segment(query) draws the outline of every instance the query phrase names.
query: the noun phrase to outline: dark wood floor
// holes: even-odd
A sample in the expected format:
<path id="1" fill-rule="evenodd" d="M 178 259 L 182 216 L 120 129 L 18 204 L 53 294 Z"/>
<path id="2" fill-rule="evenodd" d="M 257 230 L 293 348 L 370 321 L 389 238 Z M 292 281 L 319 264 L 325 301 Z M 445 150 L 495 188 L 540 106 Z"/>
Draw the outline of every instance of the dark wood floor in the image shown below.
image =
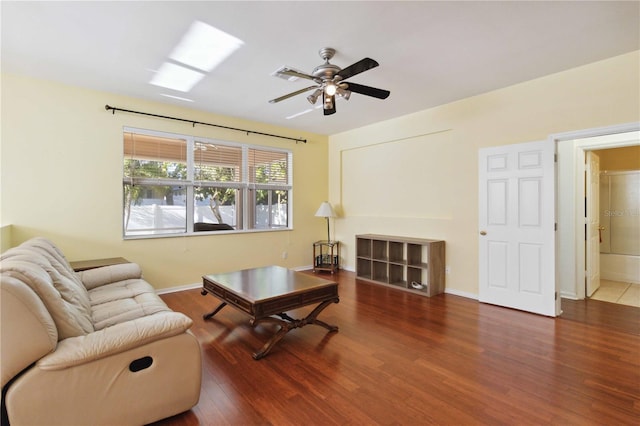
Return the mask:
<path id="1" fill-rule="evenodd" d="M 192 330 L 202 345 L 203 379 L 200 402 L 190 411 L 157 423 L 163 425 L 373 425 L 377 424 L 416 425 L 429 424 L 452 425 L 488 424 L 493 425 L 640 425 L 640 308 L 618 309 L 606 302 L 563 302 L 564 315 L 555 319 L 488 305 L 457 296 L 444 295 L 428 298 L 357 280 L 353 273 L 342 271 L 336 275 L 340 285 L 340 304 L 329 306 L 319 318 L 341 328 L 336 334 L 314 325 L 291 331 L 263 360 L 255 361 L 250 354 L 267 340 L 274 330 L 265 326 L 249 327 L 248 317 L 228 306 L 207 322 L 200 316 L 219 303 L 213 296 L 202 297 L 197 289 L 162 296 L 169 306 L 190 316 L 195 321 Z"/>

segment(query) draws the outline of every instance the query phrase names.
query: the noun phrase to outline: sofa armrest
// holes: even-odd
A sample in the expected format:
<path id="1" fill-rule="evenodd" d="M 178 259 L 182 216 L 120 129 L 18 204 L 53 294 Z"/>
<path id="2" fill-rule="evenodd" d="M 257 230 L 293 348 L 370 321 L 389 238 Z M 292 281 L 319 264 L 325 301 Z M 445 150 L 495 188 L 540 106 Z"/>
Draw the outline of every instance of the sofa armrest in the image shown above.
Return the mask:
<path id="1" fill-rule="evenodd" d="M 139 279 L 143 276 L 140 267 L 135 263 L 125 263 L 123 264 L 117 264 L 81 271 L 77 273 L 83 283 L 88 290 L 104 285 L 128 279 Z"/>
<path id="2" fill-rule="evenodd" d="M 0 319 L 2 326 L 0 335 L 1 383 L 3 388 L 11 379 L 43 356 L 55 350 L 58 339 L 58 333 L 54 322 L 42 301 L 34 291 L 26 284 L 7 273 L 3 273 L 0 278 L 1 299 Z"/>
<path id="3" fill-rule="evenodd" d="M 159 340 L 180 334 L 187 331 L 194 322 L 184 314 L 176 312 L 162 312 L 119 324 L 81 336 L 68 338 L 59 342 L 56 350 L 40 359 L 37 363 L 38 367 L 44 370 L 56 370 L 63 369 L 93 361 Z"/>

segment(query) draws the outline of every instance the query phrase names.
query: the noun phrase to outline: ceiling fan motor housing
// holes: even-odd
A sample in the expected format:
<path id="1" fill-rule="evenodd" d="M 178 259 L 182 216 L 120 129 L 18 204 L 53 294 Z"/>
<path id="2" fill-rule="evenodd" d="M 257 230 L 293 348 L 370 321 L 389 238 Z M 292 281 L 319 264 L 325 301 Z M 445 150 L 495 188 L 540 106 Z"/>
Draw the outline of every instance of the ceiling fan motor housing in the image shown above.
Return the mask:
<path id="1" fill-rule="evenodd" d="M 320 49 L 318 53 L 320 57 L 326 61 L 330 60 L 335 55 L 336 51 L 335 49 L 329 47 L 325 47 L 325 48 Z"/>
<path id="2" fill-rule="evenodd" d="M 312 72 L 312 75 L 323 80 L 330 80 L 342 69 L 334 64 L 326 63 L 316 67 Z"/>
<path id="3" fill-rule="evenodd" d="M 325 63 L 314 68 L 312 72 L 312 76 L 324 80 L 322 81 L 331 80 L 342 69 L 335 65 L 329 63 L 329 60 L 332 59 L 336 52 L 336 50 L 330 47 L 326 47 L 319 50 L 318 54 L 325 62 Z"/>

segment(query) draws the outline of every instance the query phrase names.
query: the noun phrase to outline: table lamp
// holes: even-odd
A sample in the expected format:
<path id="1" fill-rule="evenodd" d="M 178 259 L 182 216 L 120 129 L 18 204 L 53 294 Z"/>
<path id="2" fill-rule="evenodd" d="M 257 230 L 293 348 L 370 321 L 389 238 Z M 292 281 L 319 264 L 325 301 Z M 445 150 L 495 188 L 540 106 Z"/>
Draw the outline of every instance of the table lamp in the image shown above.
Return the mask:
<path id="1" fill-rule="evenodd" d="M 325 200 L 320 206 L 315 215 L 317 217 L 325 217 L 327 221 L 327 241 L 330 242 L 330 238 L 329 217 L 335 217 L 334 211 L 330 203 Z"/>

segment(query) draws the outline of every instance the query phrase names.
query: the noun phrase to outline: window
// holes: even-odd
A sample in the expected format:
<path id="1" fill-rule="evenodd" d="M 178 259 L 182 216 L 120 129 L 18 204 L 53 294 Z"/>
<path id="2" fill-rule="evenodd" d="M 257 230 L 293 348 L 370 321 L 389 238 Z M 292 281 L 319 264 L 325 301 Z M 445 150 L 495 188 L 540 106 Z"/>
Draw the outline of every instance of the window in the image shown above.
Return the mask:
<path id="1" fill-rule="evenodd" d="M 252 146 L 223 141 L 215 141 L 191 136 L 170 134 L 125 128 L 124 135 L 123 186 L 123 222 L 124 236 L 128 238 L 192 234 L 205 231 L 241 231 L 283 229 L 291 229 L 292 153 L 287 150 Z"/>

